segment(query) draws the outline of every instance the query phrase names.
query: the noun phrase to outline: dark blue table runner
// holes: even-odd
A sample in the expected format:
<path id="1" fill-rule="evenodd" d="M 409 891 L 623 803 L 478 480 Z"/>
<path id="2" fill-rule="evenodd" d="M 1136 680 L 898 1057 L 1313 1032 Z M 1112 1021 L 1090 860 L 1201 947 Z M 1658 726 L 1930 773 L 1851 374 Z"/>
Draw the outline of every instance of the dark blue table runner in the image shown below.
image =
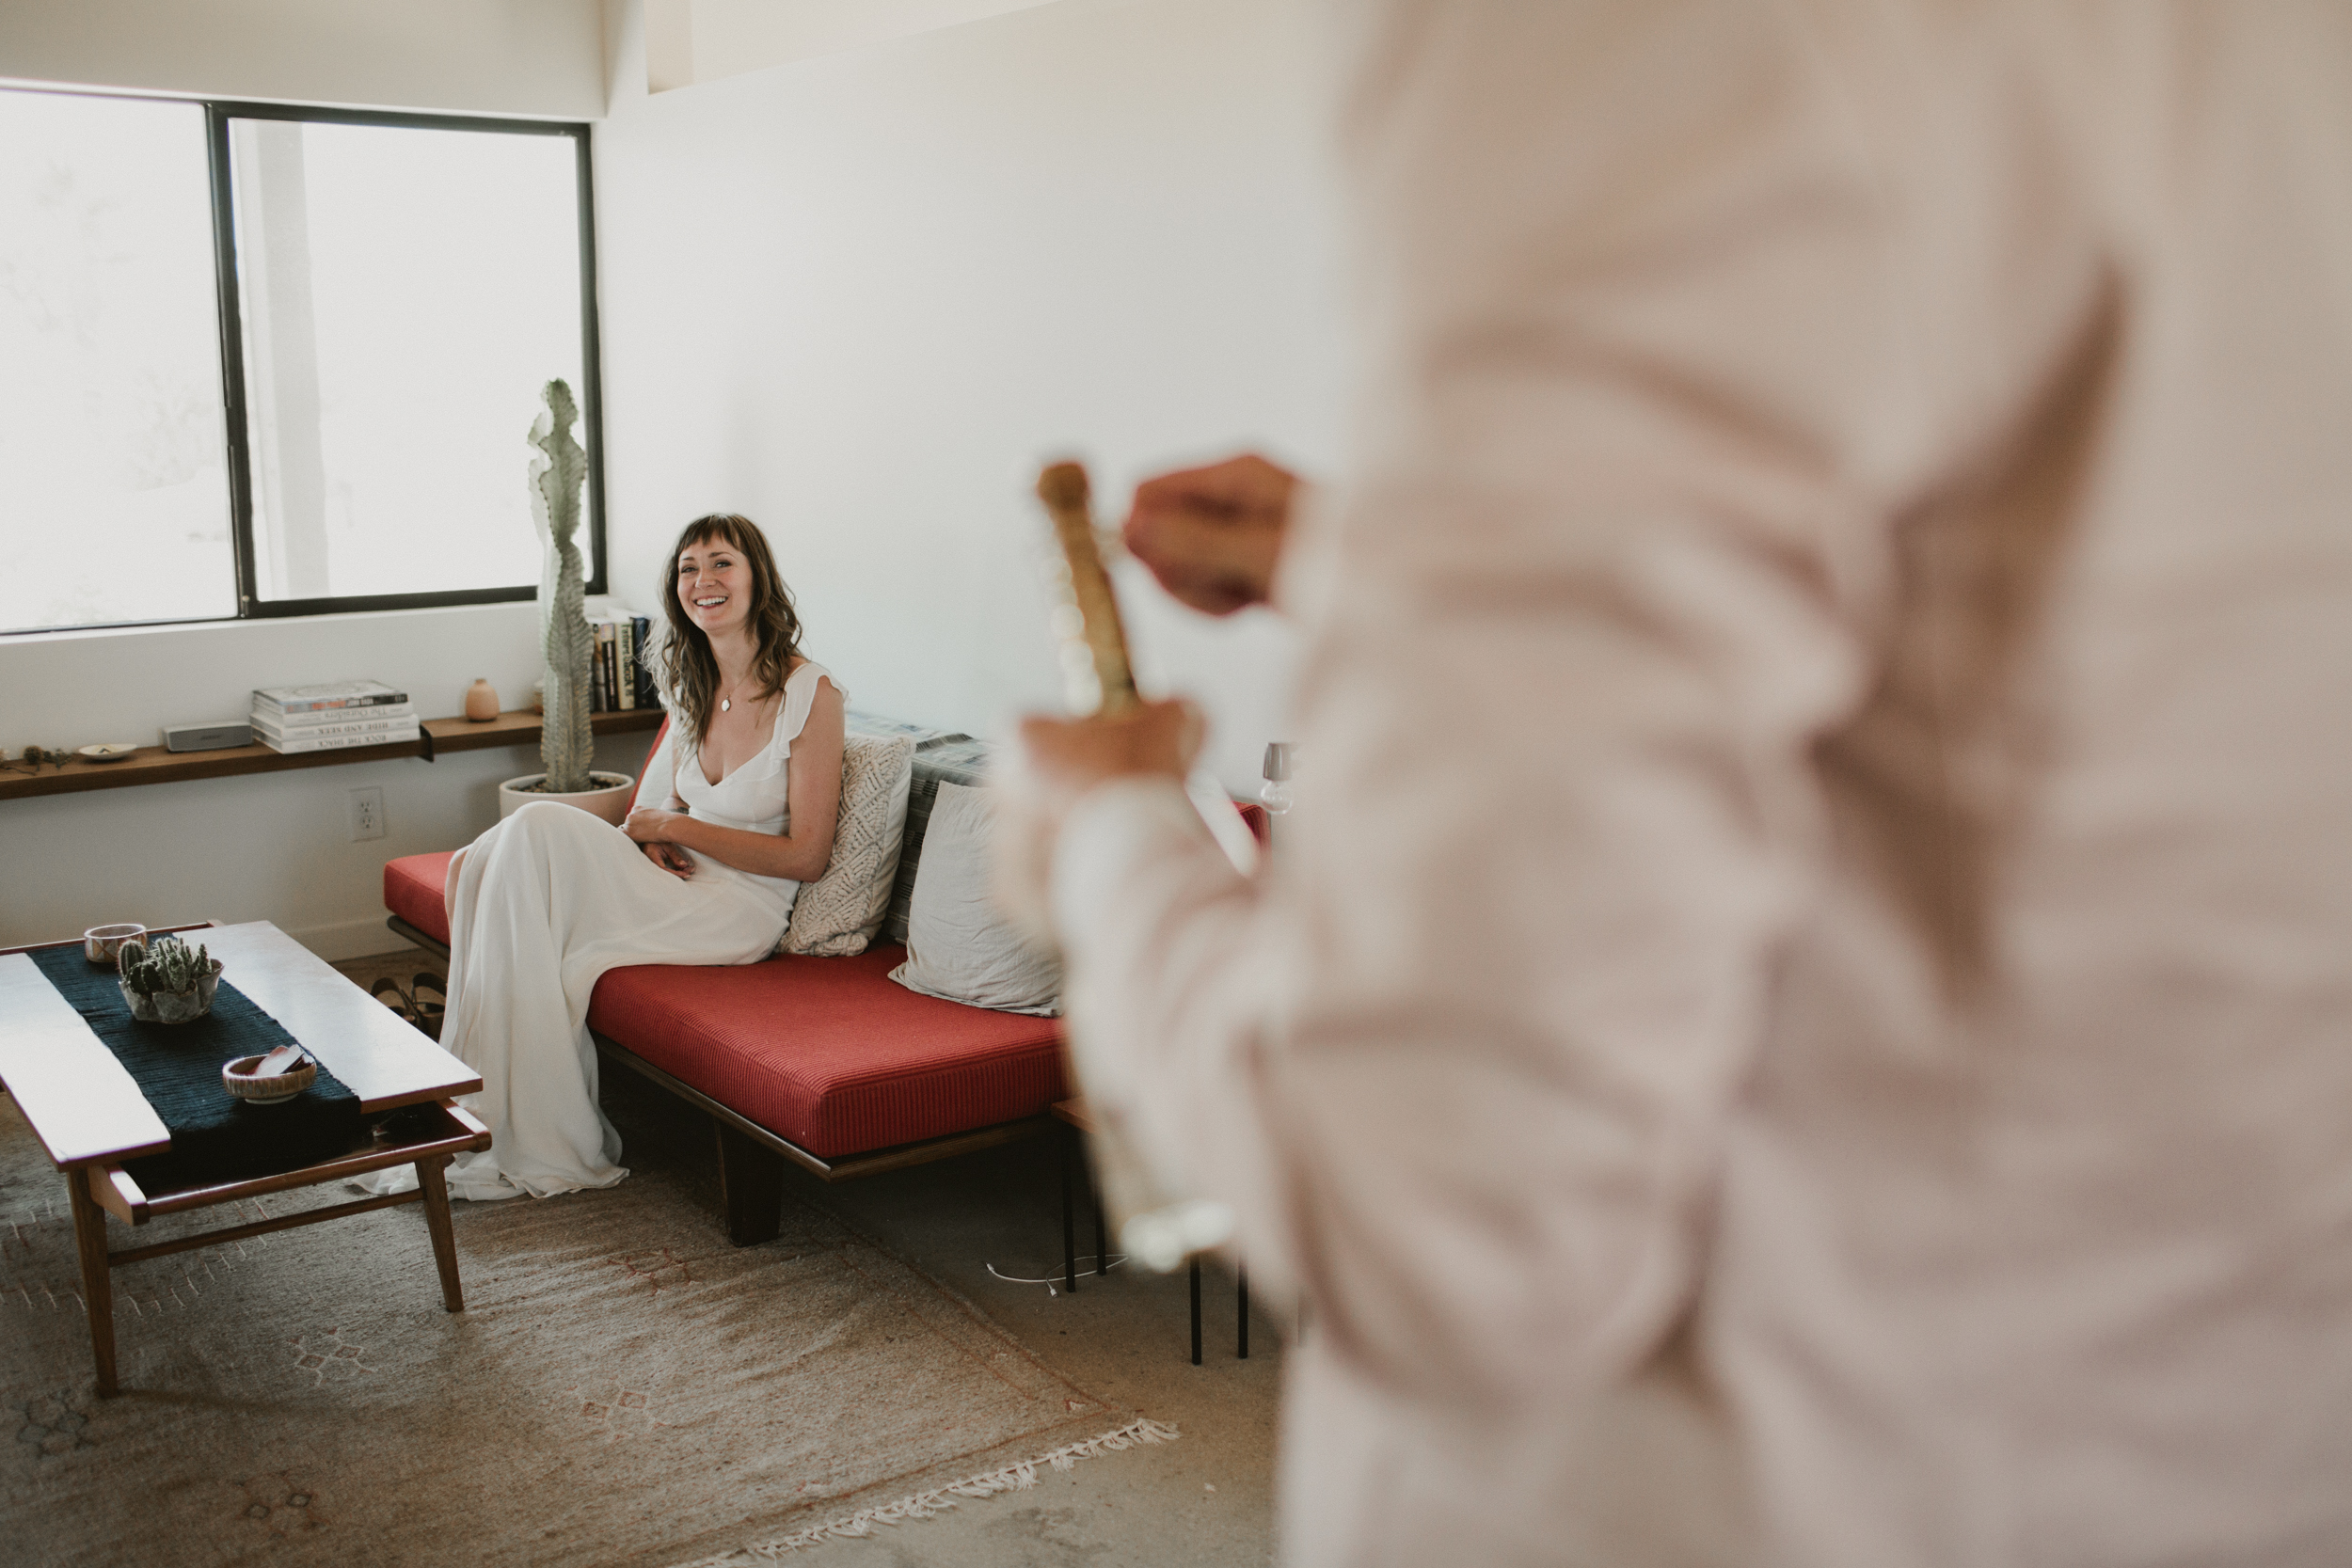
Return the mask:
<path id="1" fill-rule="evenodd" d="M 37 950 L 28 956 L 125 1068 L 171 1136 L 168 1152 L 123 1162 L 127 1172 L 151 1195 L 290 1171 L 343 1154 L 365 1140 L 358 1096 L 321 1066 L 314 1084 L 292 1100 L 264 1107 L 232 1098 L 220 1078 L 224 1063 L 294 1041 L 288 1031 L 222 976 L 210 1014 L 187 1024 L 150 1024 L 132 1018 L 113 968 L 90 965 L 78 945 Z"/>

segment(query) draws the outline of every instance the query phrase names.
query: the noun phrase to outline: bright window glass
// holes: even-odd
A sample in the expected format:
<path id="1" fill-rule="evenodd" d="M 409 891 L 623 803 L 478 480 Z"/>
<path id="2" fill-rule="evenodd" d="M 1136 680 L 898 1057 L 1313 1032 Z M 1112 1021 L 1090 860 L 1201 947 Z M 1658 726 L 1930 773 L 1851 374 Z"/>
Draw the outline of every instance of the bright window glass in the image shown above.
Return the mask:
<path id="1" fill-rule="evenodd" d="M 527 437 L 548 380 L 563 377 L 584 403 L 580 228 L 572 136 L 257 119 L 229 120 L 252 492 L 256 590 L 265 602 L 489 589 L 535 584 L 542 560 L 529 505 Z"/>
<path id="2" fill-rule="evenodd" d="M 0 90 L 0 631 L 233 616 L 236 611 L 204 114 L 199 105 Z"/>

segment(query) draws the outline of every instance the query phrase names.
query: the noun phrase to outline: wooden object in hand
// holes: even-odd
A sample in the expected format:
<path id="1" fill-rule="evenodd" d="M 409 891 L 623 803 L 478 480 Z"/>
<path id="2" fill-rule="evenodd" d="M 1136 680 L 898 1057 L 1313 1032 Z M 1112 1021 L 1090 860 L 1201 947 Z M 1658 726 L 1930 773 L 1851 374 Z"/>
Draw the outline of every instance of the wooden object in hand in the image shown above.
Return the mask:
<path id="1" fill-rule="evenodd" d="M 1139 703 L 1118 605 L 1096 542 L 1090 504 L 1090 485 L 1084 467 L 1065 461 L 1047 467 L 1041 474 L 1036 489 L 1050 516 L 1071 578 L 1072 589 L 1102 692 L 1100 713 L 1115 715 L 1135 707 Z"/>
<path id="2" fill-rule="evenodd" d="M 1117 603 L 1095 541 L 1090 504 L 1090 484 L 1082 465 L 1058 462 L 1040 474 L 1036 491 L 1050 515 L 1070 574 L 1073 593 L 1101 689 L 1099 714 L 1115 715 L 1133 710 L 1139 704 Z M 1100 1201 L 1112 1214 L 1122 1235 L 1130 1220 L 1168 1208 L 1171 1202 L 1113 1120 L 1097 1117 L 1088 1130 L 1093 1134 Z M 1075 1055 L 1065 1056 L 1069 1082 L 1083 1083 Z M 1074 1273 L 1065 1273 L 1074 1291 Z M 1074 1126 L 1075 1117 L 1063 1117 Z"/>

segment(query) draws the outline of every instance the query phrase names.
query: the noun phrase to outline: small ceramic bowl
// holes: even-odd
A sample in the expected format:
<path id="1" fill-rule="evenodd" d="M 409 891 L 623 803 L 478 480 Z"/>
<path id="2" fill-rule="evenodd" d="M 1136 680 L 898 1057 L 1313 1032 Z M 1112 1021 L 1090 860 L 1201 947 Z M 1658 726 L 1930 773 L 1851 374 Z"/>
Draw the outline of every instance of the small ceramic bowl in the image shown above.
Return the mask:
<path id="1" fill-rule="evenodd" d="M 146 929 L 143 926 L 135 924 L 114 924 L 93 927 L 84 932 L 85 958 L 92 964 L 112 968 L 117 966 L 120 948 L 126 942 L 144 937 Z"/>
<path id="2" fill-rule="evenodd" d="M 123 760 L 138 750 L 136 743 L 100 743 L 78 748 L 78 754 L 90 762 L 104 763 Z"/>
<path id="3" fill-rule="evenodd" d="M 231 1096 L 256 1105 L 278 1104 L 293 1099 L 314 1083 L 319 1069 L 315 1060 L 307 1058 L 291 1071 L 262 1079 L 251 1075 L 263 1058 L 260 1055 L 249 1055 L 231 1060 L 224 1065 L 222 1071 L 224 1085 Z"/>

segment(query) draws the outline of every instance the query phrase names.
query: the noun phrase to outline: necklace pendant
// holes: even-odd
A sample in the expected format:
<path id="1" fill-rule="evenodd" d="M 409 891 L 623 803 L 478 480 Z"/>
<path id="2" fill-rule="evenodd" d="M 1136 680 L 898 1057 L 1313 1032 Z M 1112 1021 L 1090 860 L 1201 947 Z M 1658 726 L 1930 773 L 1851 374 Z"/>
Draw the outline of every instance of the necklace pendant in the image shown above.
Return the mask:
<path id="1" fill-rule="evenodd" d="M 731 711 L 731 699 L 723 698 L 720 706 L 722 713 Z"/>

